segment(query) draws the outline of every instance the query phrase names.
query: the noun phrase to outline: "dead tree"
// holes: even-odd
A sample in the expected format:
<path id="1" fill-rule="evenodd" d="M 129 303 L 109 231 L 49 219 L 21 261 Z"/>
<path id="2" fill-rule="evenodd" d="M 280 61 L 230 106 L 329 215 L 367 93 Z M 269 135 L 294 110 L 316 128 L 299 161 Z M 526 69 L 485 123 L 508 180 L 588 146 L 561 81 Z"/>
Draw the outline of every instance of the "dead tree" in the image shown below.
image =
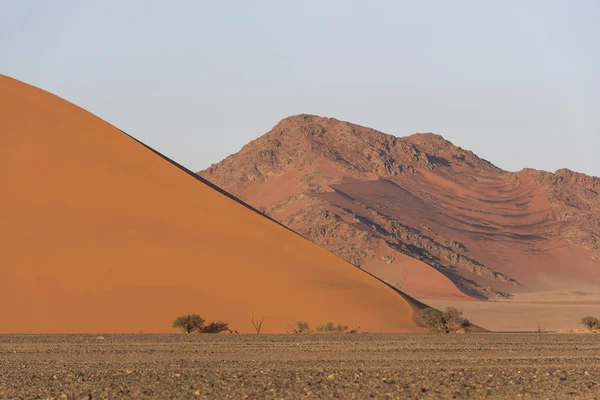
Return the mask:
<path id="1" fill-rule="evenodd" d="M 259 321 L 254 319 L 254 314 L 251 315 L 251 320 L 253 325 L 255 329 L 257 334 L 260 334 L 261 329 L 264 322 L 264 317 Z"/>

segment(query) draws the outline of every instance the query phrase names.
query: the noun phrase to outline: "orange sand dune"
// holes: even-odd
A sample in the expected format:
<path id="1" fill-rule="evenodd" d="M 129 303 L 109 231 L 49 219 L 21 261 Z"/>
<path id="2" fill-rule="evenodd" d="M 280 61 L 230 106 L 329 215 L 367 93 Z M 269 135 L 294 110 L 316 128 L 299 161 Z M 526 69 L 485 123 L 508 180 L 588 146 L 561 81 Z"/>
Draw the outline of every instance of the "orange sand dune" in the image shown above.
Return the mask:
<path id="1" fill-rule="evenodd" d="M 395 332 L 421 331 L 413 321 L 414 302 L 336 256 L 221 193 L 95 116 L 51 94 L 0 75 L 0 147 L 1 151 L 0 236 L 0 303 L 2 307 L 0 332 L 163 332 L 171 330 L 170 323 L 178 314 L 196 312 L 208 319 L 223 319 L 239 332 L 252 332 L 250 314 L 265 318 L 263 332 L 283 332 L 297 320 L 305 320 L 314 325 L 330 320 L 352 326 L 359 325 L 362 331 Z"/>

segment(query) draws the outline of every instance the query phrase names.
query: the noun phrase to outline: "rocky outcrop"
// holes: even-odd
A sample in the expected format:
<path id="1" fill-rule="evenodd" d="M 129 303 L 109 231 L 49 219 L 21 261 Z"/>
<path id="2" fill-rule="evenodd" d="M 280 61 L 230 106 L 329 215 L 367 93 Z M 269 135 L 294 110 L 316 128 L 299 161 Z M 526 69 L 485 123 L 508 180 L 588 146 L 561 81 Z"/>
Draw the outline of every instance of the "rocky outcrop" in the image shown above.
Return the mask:
<path id="1" fill-rule="evenodd" d="M 510 173 L 432 133 L 424 133 L 400 138 L 346 122 L 309 115 L 299 115 L 284 119 L 265 135 L 243 147 L 241 151 L 199 173 L 204 177 L 266 213 L 302 235 L 358 266 L 384 259 L 393 268 L 394 257 L 380 250 L 384 248 L 403 253 L 422 261 L 446 275 L 465 293 L 480 298 L 507 298 L 513 290 L 534 290 L 533 269 L 544 256 L 552 266 L 554 247 L 561 241 L 590 251 L 589 259 L 596 259 L 600 242 L 600 179 L 562 169 L 554 173 L 532 170 Z"/>

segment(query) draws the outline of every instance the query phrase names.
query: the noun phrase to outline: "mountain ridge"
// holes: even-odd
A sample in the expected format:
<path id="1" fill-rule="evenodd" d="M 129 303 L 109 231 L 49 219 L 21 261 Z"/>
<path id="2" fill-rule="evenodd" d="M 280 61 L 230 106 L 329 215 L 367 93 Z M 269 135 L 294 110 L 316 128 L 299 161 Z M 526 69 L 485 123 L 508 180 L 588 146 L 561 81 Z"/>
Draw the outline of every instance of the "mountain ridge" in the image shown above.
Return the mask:
<path id="1" fill-rule="evenodd" d="M 199 173 L 209 180 L 249 202 L 286 225 L 356 265 L 380 271 L 381 267 L 370 267 L 376 260 L 402 253 L 430 265 L 449 279 L 465 294 L 479 298 L 510 298 L 513 292 L 532 289 L 550 289 L 557 284 L 536 285 L 531 277 L 519 278 L 524 273 L 501 262 L 502 248 L 517 243 L 519 250 L 516 254 L 525 266 L 530 253 L 559 252 L 563 245 L 582 247 L 591 253 L 590 260 L 597 260 L 600 226 L 600 205 L 596 196 L 600 179 L 565 169 L 559 169 L 554 173 L 526 168 L 517 172 L 506 171 L 434 133 L 419 133 L 406 137 L 398 137 L 344 121 L 304 114 L 283 118 L 273 129 L 246 145 L 237 153 Z M 596 272 L 585 261 L 584 276 L 597 277 Z M 485 250 L 495 241 L 503 244 L 490 255 Z M 390 250 L 391 254 L 382 254 L 381 246 Z M 554 271 L 552 279 L 562 275 Z"/>

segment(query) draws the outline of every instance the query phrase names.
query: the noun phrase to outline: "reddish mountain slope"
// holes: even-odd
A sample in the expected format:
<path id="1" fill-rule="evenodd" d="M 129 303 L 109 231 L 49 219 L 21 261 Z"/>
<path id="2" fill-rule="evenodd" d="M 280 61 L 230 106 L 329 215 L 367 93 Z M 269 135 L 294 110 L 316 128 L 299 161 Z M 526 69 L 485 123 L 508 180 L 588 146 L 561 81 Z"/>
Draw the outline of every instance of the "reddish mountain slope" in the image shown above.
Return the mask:
<path id="1" fill-rule="evenodd" d="M 253 332 L 250 316 L 265 317 L 263 332 L 283 332 L 297 320 L 306 320 L 314 326 L 329 320 L 350 325 L 359 325 L 365 331 L 396 332 L 419 331 L 412 318 L 416 303 L 334 255 L 222 193 L 95 116 L 51 94 L 0 75 L 0 167 L 2 185 L 0 191 L 0 302 L 2 309 L 0 332 L 163 332 L 171 330 L 170 323 L 180 313 L 198 312 L 207 319 L 223 319 L 239 332 Z"/>
<path id="2" fill-rule="evenodd" d="M 402 139 L 346 122 L 307 115 L 300 115 L 284 119 L 268 133 L 245 146 L 240 151 L 199 174 L 264 211 L 287 226 L 344 258 L 415 296 L 422 298 L 460 298 L 468 295 L 477 298 L 508 298 L 517 293 L 557 291 L 600 292 L 600 179 L 564 170 L 553 173 L 530 170 L 513 173 L 504 171 L 434 134 L 418 134 Z"/>

